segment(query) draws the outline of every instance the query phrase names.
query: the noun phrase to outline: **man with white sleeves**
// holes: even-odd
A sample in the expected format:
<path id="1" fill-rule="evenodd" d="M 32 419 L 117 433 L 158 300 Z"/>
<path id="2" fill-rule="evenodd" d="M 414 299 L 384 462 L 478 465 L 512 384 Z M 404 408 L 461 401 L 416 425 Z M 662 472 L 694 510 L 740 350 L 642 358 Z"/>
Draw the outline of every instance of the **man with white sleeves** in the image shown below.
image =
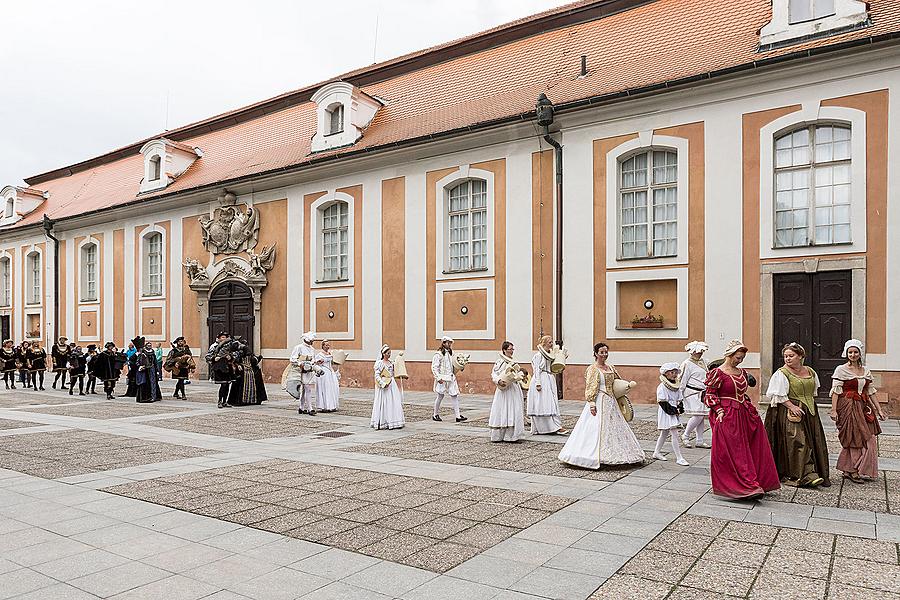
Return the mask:
<path id="1" fill-rule="evenodd" d="M 702 341 L 692 341 L 685 346 L 685 350 L 690 352 L 690 357 L 681 363 L 679 370 L 681 391 L 683 395 L 684 413 L 689 420 L 681 437 L 685 447 L 691 448 L 694 444 L 690 439 L 691 431 L 696 433 L 696 446 L 700 448 L 708 448 L 712 447 L 705 440 L 705 426 L 704 422 L 710 409 L 703 403 L 703 395 L 708 369 L 707 365 L 703 358 L 704 352 L 708 350 L 708 345 Z"/>
<path id="2" fill-rule="evenodd" d="M 300 400 L 299 414 L 316 415 L 315 403 L 313 398 L 315 390 L 315 378 L 324 370 L 313 362 L 316 352 L 312 344 L 315 339 L 315 333 L 311 331 L 303 334 L 301 342 L 292 351 L 290 361 L 299 371 L 299 381 L 287 387 L 290 394 Z"/>
<path id="3" fill-rule="evenodd" d="M 462 422 L 468 419 L 460 414 L 459 401 L 459 388 L 452 361 L 453 357 L 452 345 L 454 340 L 448 336 L 442 336 L 441 341 L 441 346 L 439 350 L 434 356 L 432 362 L 432 371 L 435 382 L 433 388 L 436 395 L 433 417 L 433 421 L 443 421 L 439 414 L 441 403 L 445 394 L 449 395 L 453 406 L 456 422 Z"/>

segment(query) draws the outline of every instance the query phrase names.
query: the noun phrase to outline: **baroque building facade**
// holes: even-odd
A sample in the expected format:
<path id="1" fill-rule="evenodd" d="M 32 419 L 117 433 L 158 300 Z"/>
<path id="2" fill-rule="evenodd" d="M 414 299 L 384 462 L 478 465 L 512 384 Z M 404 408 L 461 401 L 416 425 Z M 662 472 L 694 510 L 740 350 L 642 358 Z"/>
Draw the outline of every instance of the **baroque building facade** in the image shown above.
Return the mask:
<path id="1" fill-rule="evenodd" d="M 899 181 L 889 166 L 900 145 L 900 129 L 888 127 L 900 112 L 900 8 L 888 0 L 748 0 L 739 12 L 726 0 L 591 0 L 544 12 L 473 36 L 362 69 L 78 163 L 25 179 L 28 185 L 3 187 L 0 226 L 0 326 L 4 338 L 126 343 L 134 335 L 165 343 L 183 334 L 194 348 L 205 347 L 221 328 L 246 337 L 265 358 L 266 378 L 276 381 L 302 331 L 313 330 L 351 353 L 342 384 L 369 387 L 372 364 L 383 342 L 404 350 L 413 388 L 431 389 L 430 357 L 446 334 L 472 359 L 461 379 L 465 393 L 490 389 L 489 370 L 503 339 L 514 341 L 524 359 L 542 332 L 564 341 L 571 366 L 588 364 L 594 341 L 608 341 L 614 363 L 652 397 L 660 363 L 682 358 L 687 341 L 706 339 L 713 359 L 735 337 L 752 348 L 745 364 L 767 379 L 787 342 L 798 341 L 811 350 L 809 359 L 825 382 L 847 338 L 862 338 L 883 399 L 900 408 L 900 320 L 890 307 L 900 304 L 899 256 L 888 240 L 900 231 Z M 542 92 L 554 106 L 548 136 L 537 123 L 535 103 Z M 583 382 L 577 367 L 564 376 L 566 397 L 580 397 Z"/>

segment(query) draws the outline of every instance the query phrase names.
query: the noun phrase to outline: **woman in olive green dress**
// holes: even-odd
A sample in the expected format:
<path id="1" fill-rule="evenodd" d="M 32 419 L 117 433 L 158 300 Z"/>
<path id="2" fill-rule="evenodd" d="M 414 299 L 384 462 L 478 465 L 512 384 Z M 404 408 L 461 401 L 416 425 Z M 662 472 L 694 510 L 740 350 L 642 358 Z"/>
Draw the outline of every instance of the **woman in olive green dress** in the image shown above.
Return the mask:
<path id="1" fill-rule="evenodd" d="M 793 342 L 783 348 L 784 365 L 774 373 L 769 383 L 767 394 L 770 404 L 766 414 L 765 425 L 779 476 L 785 485 L 809 487 L 830 486 L 830 472 L 827 447 L 823 429 L 815 402 L 816 393 L 819 387 L 819 380 L 815 370 L 802 364 L 806 352 L 800 344 Z"/>

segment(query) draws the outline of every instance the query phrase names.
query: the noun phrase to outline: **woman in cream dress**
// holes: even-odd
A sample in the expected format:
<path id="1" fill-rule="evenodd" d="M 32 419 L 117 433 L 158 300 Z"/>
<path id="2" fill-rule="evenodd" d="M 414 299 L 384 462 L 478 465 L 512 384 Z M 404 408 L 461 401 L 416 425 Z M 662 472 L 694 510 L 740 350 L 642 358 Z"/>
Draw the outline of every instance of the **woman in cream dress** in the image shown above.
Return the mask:
<path id="1" fill-rule="evenodd" d="M 614 366 L 606 364 L 608 346 L 601 342 L 594 346 L 595 363 L 588 366 L 585 376 L 586 383 L 585 392 L 586 403 L 582 413 L 568 440 L 559 455 L 559 460 L 568 464 L 584 468 L 599 469 L 601 465 L 620 465 L 640 463 L 644 461 L 645 456 L 636 437 L 624 418 L 617 402 L 612 394 L 612 383 L 618 376 Z"/>
<path id="2" fill-rule="evenodd" d="M 505 382 L 504 377 L 508 370 L 518 366 L 512 359 L 515 348 L 511 342 L 505 340 L 502 345 L 500 358 L 494 364 L 491 375 L 493 383 L 497 386 L 492 403 L 488 422 L 492 442 L 515 442 L 524 436 L 524 421 L 522 395 L 522 389 L 518 381 Z"/>
<path id="3" fill-rule="evenodd" d="M 373 429 L 398 429 L 404 427 L 405 421 L 402 405 L 402 393 L 394 377 L 394 364 L 390 361 L 391 349 L 387 344 L 381 347 L 381 356 L 374 366 L 374 374 L 375 384 L 373 408 L 370 424 Z"/>
<path id="4" fill-rule="evenodd" d="M 558 434 L 562 435 L 569 432 L 562 427 L 558 397 L 556 377 L 551 371 L 551 360 L 544 354 L 550 352 L 553 345 L 552 338 L 548 335 L 544 335 L 539 339 L 538 349 L 532 361 L 533 374 L 527 394 L 527 413 L 531 420 L 531 434 Z"/>
<path id="5" fill-rule="evenodd" d="M 319 411 L 324 412 L 334 412 L 338 409 L 340 389 L 339 388 L 339 373 L 334 369 L 333 358 L 331 351 L 331 344 L 329 340 L 322 340 L 322 351 L 315 356 L 315 363 L 322 367 L 324 371 L 323 375 L 316 378 L 316 406 Z"/>

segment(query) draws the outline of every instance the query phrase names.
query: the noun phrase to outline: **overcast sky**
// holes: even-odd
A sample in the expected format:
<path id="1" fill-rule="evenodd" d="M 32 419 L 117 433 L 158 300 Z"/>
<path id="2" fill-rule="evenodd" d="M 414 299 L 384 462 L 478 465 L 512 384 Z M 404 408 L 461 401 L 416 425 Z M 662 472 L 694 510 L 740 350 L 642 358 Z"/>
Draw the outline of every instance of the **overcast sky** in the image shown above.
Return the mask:
<path id="1" fill-rule="evenodd" d="M 26 177 L 80 161 L 170 129 L 326 79 L 346 71 L 440 43 L 566 3 L 561 0 L 351 0 L 325 2 L 278 0 L 155 0 L 148 2 L 85 0 L 0 0 L 3 40 L 0 51 L 0 185 L 21 185 Z"/>

